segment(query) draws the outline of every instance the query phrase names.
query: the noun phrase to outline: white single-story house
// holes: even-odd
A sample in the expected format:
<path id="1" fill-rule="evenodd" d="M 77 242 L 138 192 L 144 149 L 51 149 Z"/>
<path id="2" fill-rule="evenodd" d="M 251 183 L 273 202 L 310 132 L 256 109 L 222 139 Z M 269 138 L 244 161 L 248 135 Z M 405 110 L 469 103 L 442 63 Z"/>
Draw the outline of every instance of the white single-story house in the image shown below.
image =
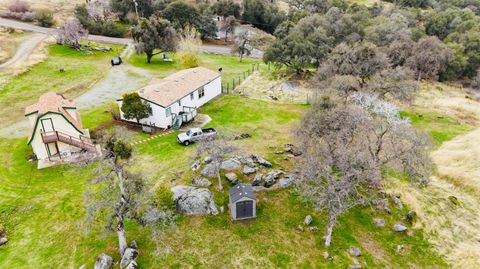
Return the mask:
<path id="1" fill-rule="evenodd" d="M 179 127 L 182 123 L 182 115 L 189 113 L 194 116 L 196 115 L 196 109 L 221 94 L 221 73 L 213 71 L 203 67 L 198 67 L 187 69 L 177 72 L 162 79 L 153 78 L 148 85 L 137 91 L 141 98 L 149 103 L 152 109 L 152 113 L 149 117 L 140 120 L 141 124 L 162 128 Z M 117 101 L 120 111 L 120 119 L 135 122 L 135 119 L 125 119 L 122 110 L 121 112 L 122 98 Z"/>
<path id="2" fill-rule="evenodd" d="M 256 217 L 256 197 L 254 193 L 252 185 L 240 183 L 230 188 L 229 193 L 229 206 L 231 214 L 233 220 L 238 220 L 254 218 Z"/>
<path id="3" fill-rule="evenodd" d="M 38 103 L 28 106 L 25 110 L 25 115 L 28 119 L 30 124 L 30 129 L 28 137 L 28 144 L 32 146 L 33 151 L 39 161 L 44 160 L 48 160 L 52 161 L 70 157 L 72 153 L 76 153 L 84 151 L 96 152 L 97 149 L 90 139 L 88 130 L 83 129 L 79 112 L 77 111 L 75 103 L 71 100 L 66 99 L 60 94 L 52 92 L 48 92 L 40 97 Z"/>

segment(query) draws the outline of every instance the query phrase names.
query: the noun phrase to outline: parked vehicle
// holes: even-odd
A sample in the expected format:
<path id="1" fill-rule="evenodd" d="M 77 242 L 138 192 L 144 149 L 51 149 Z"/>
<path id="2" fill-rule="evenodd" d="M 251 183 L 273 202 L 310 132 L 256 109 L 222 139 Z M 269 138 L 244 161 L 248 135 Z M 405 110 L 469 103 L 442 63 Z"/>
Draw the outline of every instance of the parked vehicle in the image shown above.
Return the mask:
<path id="1" fill-rule="evenodd" d="M 201 129 L 199 128 L 192 128 L 186 132 L 182 133 L 177 136 L 177 142 L 186 146 L 199 140 L 209 137 L 213 137 L 217 135 L 216 129 L 212 128 Z"/>

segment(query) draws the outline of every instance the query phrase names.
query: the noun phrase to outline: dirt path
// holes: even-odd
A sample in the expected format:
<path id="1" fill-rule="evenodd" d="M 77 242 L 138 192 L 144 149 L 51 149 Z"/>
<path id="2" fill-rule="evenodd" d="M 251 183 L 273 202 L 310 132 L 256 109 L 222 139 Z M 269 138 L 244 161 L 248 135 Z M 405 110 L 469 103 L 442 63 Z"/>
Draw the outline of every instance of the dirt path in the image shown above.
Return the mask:
<path id="1" fill-rule="evenodd" d="M 80 109 L 92 108 L 100 106 L 106 103 L 111 102 L 122 96 L 124 93 L 133 91 L 146 84 L 151 77 L 150 72 L 127 64 L 123 64 L 111 68 L 107 76 L 102 80 L 97 83 L 89 90 L 80 96 L 74 99 Z M 14 124 L 1 129 L 0 130 L 0 137 L 11 138 L 19 138 L 24 137 L 28 132 L 28 120 L 24 119 Z M 124 56 L 131 51 L 131 46 L 124 51 Z"/>
<path id="2" fill-rule="evenodd" d="M 24 61 L 30 56 L 33 51 L 46 37 L 46 35 L 38 33 L 37 33 L 22 43 L 21 44 L 16 51 L 13 57 L 8 60 L 2 64 L 0 64 L 0 70 L 15 66 L 22 63 Z"/>
<path id="3" fill-rule="evenodd" d="M 0 18 L 0 26 L 7 27 L 29 31 L 46 35 L 51 35 L 54 33 L 54 29 L 47 28 L 34 25 L 4 18 Z M 133 44 L 133 40 L 128 38 L 120 38 L 110 37 L 95 35 L 88 35 L 87 40 L 95 42 L 112 44 L 125 45 Z M 229 47 L 212 45 L 203 45 L 204 52 L 209 53 L 227 55 L 231 55 L 231 50 Z M 256 58 L 260 58 L 263 56 L 263 52 L 255 49 L 249 57 Z"/>

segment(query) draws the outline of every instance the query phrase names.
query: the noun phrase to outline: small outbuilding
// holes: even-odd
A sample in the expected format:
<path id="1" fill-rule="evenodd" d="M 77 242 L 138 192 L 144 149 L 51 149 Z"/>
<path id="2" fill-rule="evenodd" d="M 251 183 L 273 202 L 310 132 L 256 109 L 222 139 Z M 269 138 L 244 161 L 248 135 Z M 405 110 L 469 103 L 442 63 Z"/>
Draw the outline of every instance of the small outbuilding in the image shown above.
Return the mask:
<path id="1" fill-rule="evenodd" d="M 240 183 L 231 188 L 229 192 L 229 204 L 230 210 L 233 220 L 239 220 L 252 218 L 256 218 L 256 198 L 252 186 L 247 184 L 242 184 Z"/>

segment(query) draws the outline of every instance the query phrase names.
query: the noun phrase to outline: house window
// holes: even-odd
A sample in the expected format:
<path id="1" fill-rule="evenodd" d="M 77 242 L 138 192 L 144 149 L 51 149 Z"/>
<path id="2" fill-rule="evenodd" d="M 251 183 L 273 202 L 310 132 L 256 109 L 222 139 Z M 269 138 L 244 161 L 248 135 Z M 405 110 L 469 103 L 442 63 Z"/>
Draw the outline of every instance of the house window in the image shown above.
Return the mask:
<path id="1" fill-rule="evenodd" d="M 166 117 L 170 117 L 171 115 L 171 108 L 169 107 L 167 108 L 166 108 L 165 112 L 166 110 Z"/>
<path id="2" fill-rule="evenodd" d="M 198 92 L 199 99 L 203 97 L 205 95 L 205 91 L 203 86 L 202 88 L 199 89 Z"/>
<path id="3" fill-rule="evenodd" d="M 192 93 L 194 92 L 190 93 L 190 100 L 193 100 L 194 98 L 194 93 Z"/>

